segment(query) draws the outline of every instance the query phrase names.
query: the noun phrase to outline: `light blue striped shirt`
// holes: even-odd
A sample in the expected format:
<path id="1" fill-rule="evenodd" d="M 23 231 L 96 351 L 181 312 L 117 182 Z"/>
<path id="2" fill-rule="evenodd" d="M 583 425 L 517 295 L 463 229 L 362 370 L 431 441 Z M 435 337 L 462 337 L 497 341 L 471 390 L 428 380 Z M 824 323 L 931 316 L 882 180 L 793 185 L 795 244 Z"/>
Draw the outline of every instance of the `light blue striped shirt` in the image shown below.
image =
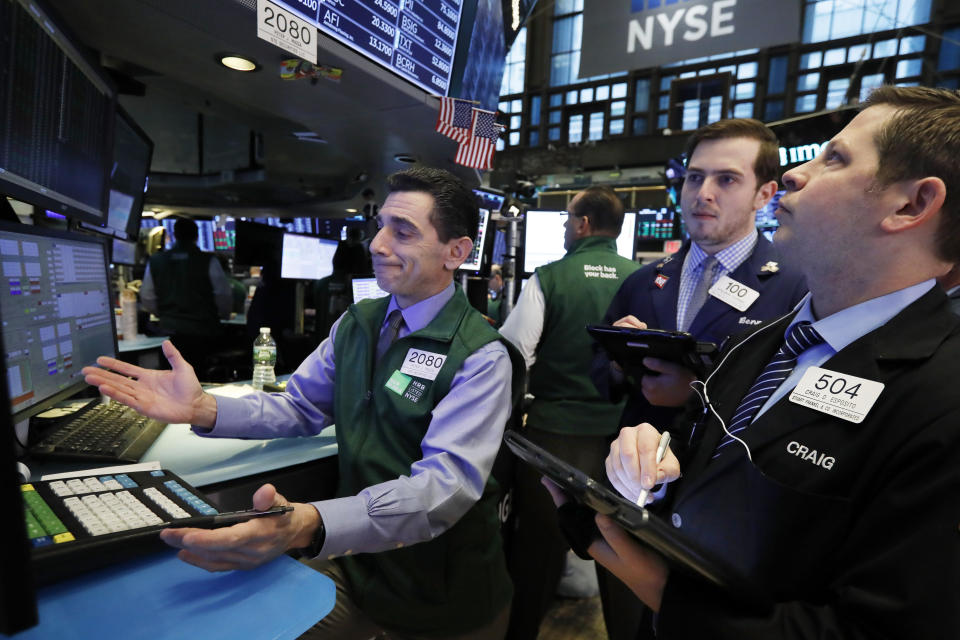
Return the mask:
<path id="1" fill-rule="evenodd" d="M 677 326 L 682 328 L 690 301 L 695 290 L 703 275 L 703 263 L 709 255 L 695 242 L 691 242 L 691 246 L 684 260 L 681 275 L 677 307 Z M 714 270 L 711 286 L 721 277 L 734 271 L 751 255 L 759 238 L 758 232 L 754 229 L 744 237 L 728 247 L 714 254 L 718 262 Z"/>

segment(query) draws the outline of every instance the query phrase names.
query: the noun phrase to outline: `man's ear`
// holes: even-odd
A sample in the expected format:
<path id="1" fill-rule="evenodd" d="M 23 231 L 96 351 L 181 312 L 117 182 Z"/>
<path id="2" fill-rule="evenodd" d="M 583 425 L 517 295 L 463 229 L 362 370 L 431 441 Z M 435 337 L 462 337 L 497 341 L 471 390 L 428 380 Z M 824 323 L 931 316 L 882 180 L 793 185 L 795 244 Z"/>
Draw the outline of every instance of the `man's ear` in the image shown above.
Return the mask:
<path id="1" fill-rule="evenodd" d="M 773 197 L 778 189 L 778 182 L 772 180 L 763 184 L 759 187 L 755 196 L 755 210 L 758 210 L 764 207 Z"/>
<path id="2" fill-rule="evenodd" d="M 473 241 L 468 237 L 465 236 L 448 241 L 447 245 L 447 257 L 444 263 L 444 267 L 450 271 L 455 271 L 467 258 L 471 253 L 473 249 Z"/>
<path id="3" fill-rule="evenodd" d="M 890 196 L 899 197 L 898 208 L 881 221 L 881 228 L 886 231 L 895 233 L 917 227 L 924 224 L 937 221 L 946 197 L 946 187 L 941 178 L 931 176 L 920 179 L 903 181 L 887 187 L 892 192 Z"/>

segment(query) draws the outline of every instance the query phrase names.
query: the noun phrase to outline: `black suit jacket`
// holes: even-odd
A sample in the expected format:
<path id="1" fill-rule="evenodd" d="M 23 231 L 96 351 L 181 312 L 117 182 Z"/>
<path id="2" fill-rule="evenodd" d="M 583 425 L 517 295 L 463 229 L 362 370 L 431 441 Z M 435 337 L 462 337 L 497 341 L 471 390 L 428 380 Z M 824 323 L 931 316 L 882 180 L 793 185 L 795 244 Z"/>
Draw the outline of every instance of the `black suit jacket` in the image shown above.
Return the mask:
<path id="1" fill-rule="evenodd" d="M 785 265 L 773 245 L 761 235 L 752 253 L 739 267 L 729 274 L 731 278 L 761 293 L 759 298 L 743 313 L 710 295 L 689 327 L 689 332 L 701 340 L 720 344 L 729 336 L 742 333 L 766 321 L 776 318 L 790 311 L 807 291 L 803 277 L 796 271 Z M 676 317 L 682 266 L 690 245 L 688 240 L 676 254 L 658 262 L 646 265 L 629 276 L 618 290 L 603 319 L 605 325 L 631 314 L 655 329 L 676 330 Z M 646 421 L 666 429 L 678 413 L 677 409 L 651 406 L 638 388 L 627 385 L 618 386 L 611 383 L 610 362 L 603 350 L 596 347 L 591 377 L 603 397 L 618 403 L 625 394 L 627 399 L 620 425 L 633 425 Z"/>
<path id="2" fill-rule="evenodd" d="M 723 433 L 713 414 L 704 415 L 691 433 L 677 435 L 690 446 L 682 455 L 683 478 L 674 485 L 666 513 L 684 532 L 752 577 L 777 603 L 771 607 L 754 607 L 730 600 L 709 586 L 675 572 L 669 578 L 658 621 L 658 638 L 929 638 L 960 639 L 960 395 L 955 387 L 960 376 L 960 320 L 950 312 L 945 295 L 935 287 L 883 326 L 848 345 L 821 366 L 827 369 L 881 382 L 886 386 L 862 423 L 855 424 L 791 402 L 786 395 L 741 434 L 753 453 L 752 465 L 740 444 L 729 445 L 715 461 L 710 459 Z M 782 341 L 789 317 L 728 346 L 727 356 L 706 386 L 713 408 L 727 422 L 753 381 Z"/>

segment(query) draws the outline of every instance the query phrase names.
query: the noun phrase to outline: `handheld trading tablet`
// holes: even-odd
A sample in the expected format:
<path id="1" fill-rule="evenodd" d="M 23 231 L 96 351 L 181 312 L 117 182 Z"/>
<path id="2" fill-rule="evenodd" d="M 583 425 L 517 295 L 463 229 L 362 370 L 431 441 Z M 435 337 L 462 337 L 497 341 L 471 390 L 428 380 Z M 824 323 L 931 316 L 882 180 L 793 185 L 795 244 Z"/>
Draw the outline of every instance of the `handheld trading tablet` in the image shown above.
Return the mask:
<path id="1" fill-rule="evenodd" d="M 279 507 L 263 512 L 252 510 L 224 513 L 213 506 L 212 501 L 171 472 L 164 470 L 154 470 L 100 475 L 81 475 L 71 478 L 39 481 L 21 485 L 28 535 L 32 545 L 32 567 L 38 584 L 43 584 L 168 548 L 158 537 L 163 528 L 184 527 L 212 528 L 230 525 L 250 519 L 293 511 L 293 507 Z"/>
<path id="2" fill-rule="evenodd" d="M 643 369 L 642 359 L 646 357 L 654 357 L 680 364 L 700 374 L 712 365 L 712 357 L 717 351 L 716 345 L 710 342 L 697 341 L 693 335 L 684 332 L 601 325 L 587 325 L 586 330 L 624 370 Z"/>
<path id="3" fill-rule="evenodd" d="M 674 567 L 700 576 L 711 583 L 737 595 L 756 601 L 763 600 L 741 575 L 718 558 L 708 557 L 691 541 L 685 539 L 680 531 L 656 516 L 596 482 L 585 474 L 525 438 L 514 430 L 505 432 L 504 441 L 517 456 L 540 471 L 559 486 L 573 500 L 611 518 L 637 539 L 660 553 Z"/>

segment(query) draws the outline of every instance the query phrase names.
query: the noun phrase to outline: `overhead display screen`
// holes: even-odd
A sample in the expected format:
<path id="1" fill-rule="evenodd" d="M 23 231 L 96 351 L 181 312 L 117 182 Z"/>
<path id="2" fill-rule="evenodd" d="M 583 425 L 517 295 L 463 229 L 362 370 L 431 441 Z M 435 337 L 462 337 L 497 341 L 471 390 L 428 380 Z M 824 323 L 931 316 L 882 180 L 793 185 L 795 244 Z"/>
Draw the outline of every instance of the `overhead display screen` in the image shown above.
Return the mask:
<path id="1" fill-rule="evenodd" d="M 447 95 L 452 69 L 463 0 L 325 0 L 272 0 L 316 25 L 323 32 L 396 73 L 432 94 Z"/>

